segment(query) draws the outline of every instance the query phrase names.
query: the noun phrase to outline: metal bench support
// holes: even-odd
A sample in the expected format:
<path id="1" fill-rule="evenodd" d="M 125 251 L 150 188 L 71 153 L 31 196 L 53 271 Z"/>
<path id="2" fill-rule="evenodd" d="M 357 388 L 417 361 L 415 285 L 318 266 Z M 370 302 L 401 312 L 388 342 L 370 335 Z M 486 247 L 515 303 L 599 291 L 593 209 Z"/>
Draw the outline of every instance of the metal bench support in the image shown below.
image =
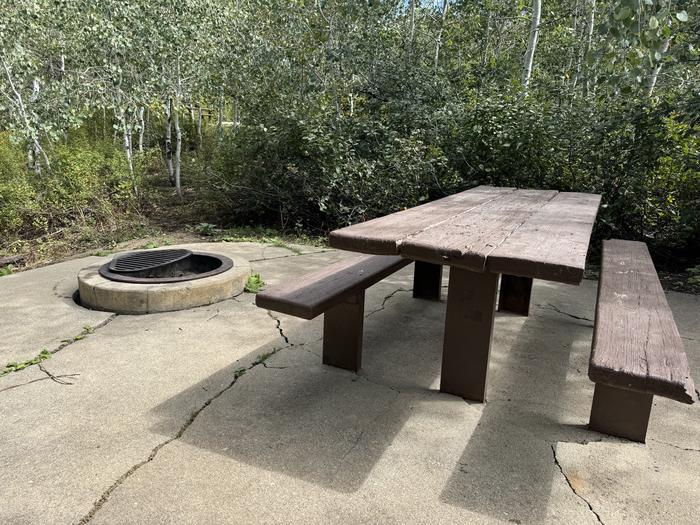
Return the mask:
<path id="1" fill-rule="evenodd" d="M 646 435 L 653 398 L 652 394 L 643 393 L 615 388 L 602 383 L 597 383 L 595 387 L 589 427 L 592 430 L 644 443 Z"/>
<path id="2" fill-rule="evenodd" d="M 525 316 L 529 316 L 529 310 L 533 278 L 521 277 L 503 274 L 501 278 L 498 306 L 498 311 L 504 311 Z"/>
<path id="3" fill-rule="evenodd" d="M 323 357 L 323 364 L 358 372 L 361 366 L 365 291 L 363 290 L 347 298 L 344 302 L 327 310 L 324 314 Z"/>
<path id="4" fill-rule="evenodd" d="M 414 274 L 413 297 L 416 298 L 439 301 L 441 296 L 442 280 L 443 269 L 442 265 L 424 262 L 420 261 L 416 261 L 414 265 Z"/>
<path id="5" fill-rule="evenodd" d="M 495 311 L 498 282 L 499 275 L 494 273 L 477 273 L 455 267 L 451 267 L 450 272 L 442 362 L 441 391 L 460 396 L 466 399 L 483 402 L 486 398 L 488 366 Z"/>

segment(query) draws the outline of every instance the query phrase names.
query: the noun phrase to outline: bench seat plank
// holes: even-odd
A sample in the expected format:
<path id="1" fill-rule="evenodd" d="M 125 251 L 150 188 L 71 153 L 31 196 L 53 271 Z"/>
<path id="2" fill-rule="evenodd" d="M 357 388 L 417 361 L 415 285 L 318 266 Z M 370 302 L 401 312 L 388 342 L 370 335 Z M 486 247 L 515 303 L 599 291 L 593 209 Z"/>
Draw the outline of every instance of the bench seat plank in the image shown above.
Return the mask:
<path id="1" fill-rule="evenodd" d="M 598 294 L 595 326 L 589 372 L 589 376 L 592 381 L 623 389 L 662 396 L 690 404 L 695 401 L 696 393 L 681 339 L 645 243 L 630 241 L 612 240 L 604 242 L 602 265 Z"/>
<path id="2" fill-rule="evenodd" d="M 459 215 L 439 225 L 429 228 L 402 241 L 400 249 L 402 255 L 418 260 L 439 264 L 447 264 L 478 272 L 485 272 L 487 257 L 538 210 L 557 195 L 557 191 L 525 190 L 516 190 L 497 199 L 492 200 Z"/>
<path id="3" fill-rule="evenodd" d="M 601 199 L 600 195 L 568 192 L 558 194 L 535 213 L 517 230 L 489 254 L 487 264 L 488 271 L 574 284 L 579 284 L 583 277 L 587 253 L 591 234 Z"/>
<path id="4" fill-rule="evenodd" d="M 344 250 L 383 255 L 395 255 L 399 253 L 399 247 L 404 239 L 483 204 L 515 191 L 514 188 L 505 188 L 485 186 L 479 186 L 470 190 L 456 194 L 412 208 L 333 231 L 329 236 L 329 242 L 332 247 Z"/>
<path id="5" fill-rule="evenodd" d="M 256 306 L 306 319 L 312 319 L 344 301 L 347 297 L 362 291 L 412 262 L 411 260 L 396 256 L 359 255 L 347 258 L 274 288 L 256 294 Z"/>

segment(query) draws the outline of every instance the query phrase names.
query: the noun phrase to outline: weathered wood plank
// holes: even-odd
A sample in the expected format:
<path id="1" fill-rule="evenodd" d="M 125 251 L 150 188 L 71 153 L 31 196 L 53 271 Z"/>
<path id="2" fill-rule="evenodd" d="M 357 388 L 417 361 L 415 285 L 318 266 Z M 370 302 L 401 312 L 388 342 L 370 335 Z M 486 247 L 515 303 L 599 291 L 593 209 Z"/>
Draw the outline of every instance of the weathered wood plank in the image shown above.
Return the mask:
<path id="1" fill-rule="evenodd" d="M 405 238 L 420 232 L 427 228 L 433 227 L 466 211 L 515 191 L 513 188 L 502 188 L 486 186 L 479 186 L 469 190 L 406 210 L 333 231 L 329 237 L 329 244 L 335 248 L 372 254 L 395 255 L 399 253 L 398 247 Z"/>
<path id="2" fill-rule="evenodd" d="M 486 266 L 487 271 L 576 284 L 582 280 L 591 233 L 600 202 L 600 195 L 581 193 L 560 193 L 527 219 L 515 232 L 489 254 Z"/>
<path id="3" fill-rule="evenodd" d="M 696 394 L 682 342 L 662 288 L 645 243 L 630 241 L 613 240 L 604 242 L 602 268 L 599 285 L 594 334 L 589 370 L 589 376 L 592 381 L 620 388 L 666 397 L 690 404 L 695 401 Z"/>
<path id="4" fill-rule="evenodd" d="M 557 191 L 518 190 L 464 212 L 436 226 L 429 228 L 402 241 L 399 248 L 401 255 L 418 260 L 440 264 L 447 264 L 479 272 L 485 272 L 487 257 L 537 211 L 557 195 Z"/>
<path id="5" fill-rule="evenodd" d="M 345 259 L 280 286 L 258 293 L 256 297 L 256 306 L 307 319 L 312 319 L 330 308 L 343 302 L 346 298 L 367 288 L 412 262 L 412 261 L 396 256 L 383 256 L 361 255 Z"/>

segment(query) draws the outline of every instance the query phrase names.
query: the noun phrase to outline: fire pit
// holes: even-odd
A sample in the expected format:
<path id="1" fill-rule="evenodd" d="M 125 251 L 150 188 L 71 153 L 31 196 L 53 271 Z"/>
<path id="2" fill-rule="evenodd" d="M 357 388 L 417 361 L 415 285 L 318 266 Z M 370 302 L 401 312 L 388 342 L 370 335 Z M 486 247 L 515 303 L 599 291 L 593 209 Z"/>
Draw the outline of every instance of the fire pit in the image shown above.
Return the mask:
<path id="1" fill-rule="evenodd" d="M 109 262 L 91 266 L 82 270 L 78 276 L 80 304 L 89 308 L 127 314 L 140 314 L 171 311 L 206 305 L 230 298 L 242 292 L 250 272 L 249 262 L 237 256 L 230 257 L 210 252 L 196 252 L 182 248 L 126 252 L 116 256 Z"/>

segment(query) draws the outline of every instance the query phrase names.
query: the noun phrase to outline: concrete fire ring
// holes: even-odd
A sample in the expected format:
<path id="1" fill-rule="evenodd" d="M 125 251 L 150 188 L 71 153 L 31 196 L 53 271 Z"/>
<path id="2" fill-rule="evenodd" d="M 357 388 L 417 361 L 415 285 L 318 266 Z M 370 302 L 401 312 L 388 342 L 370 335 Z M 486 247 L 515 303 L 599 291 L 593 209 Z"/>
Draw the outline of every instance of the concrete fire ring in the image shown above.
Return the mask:
<path id="1" fill-rule="evenodd" d="M 223 254 L 233 261 L 233 267 L 226 271 L 209 277 L 180 282 L 159 284 L 147 284 L 127 283 L 108 280 L 99 273 L 100 263 L 82 269 L 78 275 L 80 304 L 87 308 L 124 314 L 144 314 L 182 310 L 211 304 L 228 299 L 240 294 L 243 290 L 251 271 L 250 263 L 242 257 L 227 253 Z"/>

